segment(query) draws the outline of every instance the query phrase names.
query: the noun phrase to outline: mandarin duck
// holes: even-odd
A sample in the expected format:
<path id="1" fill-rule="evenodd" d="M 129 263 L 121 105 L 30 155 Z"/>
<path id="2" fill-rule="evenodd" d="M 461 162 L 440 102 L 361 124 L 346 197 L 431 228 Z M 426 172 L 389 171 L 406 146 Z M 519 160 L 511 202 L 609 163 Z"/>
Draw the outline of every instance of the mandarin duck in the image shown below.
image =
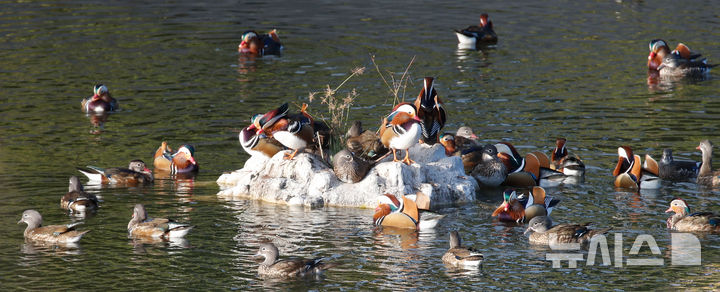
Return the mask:
<path id="1" fill-rule="evenodd" d="M 283 104 L 277 109 L 269 112 L 258 118 L 255 118 L 253 122 L 256 126 L 257 130 L 256 135 L 264 133 L 276 140 L 285 147 L 294 151 L 291 153 L 285 153 L 284 159 L 291 160 L 300 151 L 310 146 L 314 146 L 315 131 L 313 126 L 315 123 L 314 119 L 305 111 L 307 106 L 304 103 L 300 114 L 291 115 L 287 115 L 287 104 Z"/>
<path id="2" fill-rule="evenodd" d="M 455 145 L 460 151 L 474 147 L 479 145 L 478 137 L 473 131 L 471 127 L 467 126 L 461 126 L 456 132 L 454 136 L 455 140 Z"/>
<path id="3" fill-rule="evenodd" d="M 355 121 L 346 134 L 346 148 L 357 156 L 367 160 L 374 160 L 385 155 L 389 151 L 382 143 L 377 133 L 372 131 L 367 130 L 363 131 L 362 128 L 362 123 L 359 121 Z"/>
<path id="4" fill-rule="evenodd" d="M 335 263 L 325 263 L 323 258 L 306 259 L 302 258 L 283 259 L 279 261 L 279 252 L 276 246 L 272 243 L 265 243 L 260 245 L 258 252 L 255 256 L 259 256 L 264 257 L 264 261 L 260 265 L 258 269 L 258 274 L 263 277 L 273 277 L 284 278 L 299 277 L 315 275 L 319 275 L 328 269 L 338 265 Z"/>
<path id="5" fill-rule="evenodd" d="M 269 138 L 264 134 L 256 134 L 257 130 L 253 124 L 245 128 L 240 132 L 239 137 L 240 144 L 246 152 L 252 156 L 261 156 L 269 158 L 272 158 L 275 154 L 284 149 L 282 145 L 274 139 Z"/>
<path id="6" fill-rule="evenodd" d="M 74 212 L 83 213 L 87 211 L 97 209 L 99 201 L 95 195 L 85 193 L 82 185 L 79 180 L 77 176 L 72 176 L 69 181 L 69 191 L 61 198 L 60 203 L 60 208 Z"/>
<path id="7" fill-rule="evenodd" d="M 571 155 L 566 148 L 566 144 L 567 140 L 564 138 L 556 138 L 556 146 L 553 151 L 551 155 L 550 169 L 556 170 L 565 174 L 566 175 L 579 176 L 583 176 L 585 172 L 585 166 L 581 159 L 576 155 Z"/>
<path id="8" fill-rule="evenodd" d="M 445 154 L 448 156 L 453 156 L 457 154 L 458 152 L 456 145 L 455 138 L 456 138 L 454 134 L 448 133 L 444 133 L 439 136 L 439 143 L 443 146 L 445 150 Z"/>
<path id="9" fill-rule="evenodd" d="M 524 234 L 532 232 L 529 237 L 529 242 L 533 244 L 548 245 L 556 246 L 559 244 L 565 244 L 578 243 L 582 245 L 589 243 L 591 238 L 595 235 L 606 234 L 613 227 L 598 229 L 589 229 L 587 226 L 591 224 L 590 222 L 579 224 L 560 224 L 552 227 L 552 221 L 546 216 L 539 216 L 530 220 L 528 224 L 529 225 Z"/>
<path id="10" fill-rule="evenodd" d="M 460 30 L 454 30 L 460 44 L 477 47 L 483 45 L 496 44 L 498 39 L 496 34 L 493 29 L 493 25 L 489 18 L 488 14 L 484 13 L 480 17 L 480 21 L 479 25 L 471 25 L 464 29 Z"/>
<path id="11" fill-rule="evenodd" d="M 690 210 L 686 202 L 683 199 L 677 198 L 671 201 L 670 206 L 665 212 L 667 213 L 674 212 L 675 214 L 668 218 L 666 224 L 669 229 L 682 232 L 720 232 L 720 216 L 717 215 L 711 212 L 702 212 L 690 213 Z"/>
<path id="12" fill-rule="evenodd" d="M 356 183 L 362 180 L 366 175 L 372 166 L 373 164 L 355 155 L 351 152 L 345 149 L 343 149 L 334 155 L 332 160 L 333 162 L 333 170 L 339 180 L 348 183 Z"/>
<path id="13" fill-rule="evenodd" d="M 277 108 L 266 113 L 261 115 L 256 115 L 252 117 L 251 122 L 255 127 L 257 131 L 261 131 L 261 133 L 267 131 L 270 137 L 273 131 L 272 128 L 278 120 L 286 117 L 288 113 L 289 109 L 288 103 L 284 103 Z"/>
<path id="14" fill-rule="evenodd" d="M 523 158 L 511 143 L 507 142 L 500 142 L 495 145 L 498 151 L 498 156 L 505 165 L 508 172 L 506 180 L 504 182 L 505 185 L 515 187 L 531 187 L 535 186 L 554 187 L 569 180 L 568 176 L 558 171 L 550 169 L 550 159 L 543 153 L 537 151 L 528 154 Z"/>
<path id="15" fill-rule="evenodd" d="M 649 44 L 650 53 L 648 57 L 648 69 L 650 74 L 659 74 L 659 76 L 680 77 L 702 77 L 709 72 L 712 67 L 717 66 L 708 64 L 706 58 L 698 59 L 701 55 L 692 52 L 685 44 L 679 43 L 675 50 L 671 52 L 666 42 L 660 39 L 654 39 Z"/>
<path id="16" fill-rule="evenodd" d="M 375 210 L 373 221 L 376 226 L 381 226 L 422 230 L 431 229 L 435 227 L 444 216 L 433 212 L 429 212 L 430 199 L 425 195 L 416 194 L 410 195 L 403 195 L 402 200 L 398 200 L 394 195 L 386 194 L 378 197 L 379 204 Z M 421 209 L 418 204 L 421 200 L 424 206 L 424 212 L 420 212 Z"/>
<path id="17" fill-rule="evenodd" d="M 199 166 L 194 157 L 195 150 L 193 146 L 188 144 L 182 145 L 175 153 L 170 149 L 164 140 L 155 152 L 153 164 L 156 171 L 170 172 L 170 174 L 178 174 L 193 173 L 199 171 Z"/>
<path id="18" fill-rule="evenodd" d="M 702 163 L 696 179 L 697 184 L 705 186 L 713 187 L 720 186 L 720 170 L 712 170 L 712 162 L 713 144 L 708 140 L 706 139 L 701 141 L 699 145 L 696 149 L 701 150 L 702 154 Z"/>
<path id="19" fill-rule="evenodd" d="M 90 184 L 147 184 L 152 183 L 154 179 L 151 171 L 146 166 L 142 160 L 131 160 L 127 168 L 114 167 L 105 169 L 93 166 L 87 166 L 87 168 L 76 168 L 88 178 Z"/>
<path id="20" fill-rule="evenodd" d="M 642 166 L 650 172 L 655 174 L 663 180 L 678 181 L 682 181 L 696 178 L 700 168 L 701 163 L 692 161 L 678 161 L 673 159 L 672 150 L 667 148 L 663 150 L 662 159 L 658 162 L 647 153 Z"/>
<path id="21" fill-rule="evenodd" d="M 545 190 L 541 187 L 532 187 L 529 195 L 523 194 L 517 194 L 516 190 L 510 189 L 506 190 L 503 194 L 503 203 L 492 213 L 492 217 L 498 217 L 499 221 L 522 223 L 526 222 L 537 216 L 549 216 L 554 208 L 561 200 L 546 196 Z"/>
<path id="22" fill-rule="evenodd" d="M 244 54 L 257 56 L 272 55 L 280 55 L 283 48 L 276 29 L 274 29 L 266 34 L 259 35 L 256 31 L 250 30 L 244 32 L 241 37 L 242 40 L 238 47 L 238 52 Z"/>
<path id="23" fill-rule="evenodd" d="M 54 225 L 42 226 L 43 221 L 40 213 L 35 210 L 27 210 L 23 212 L 21 219 L 17 222 L 20 224 L 24 222 L 27 226 L 24 232 L 24 236 L 26 240 L 37 241 L 54 244 L 61 243 L 76 243 L 91 230 L 78 231 L 74 227 L 84 222 L 73 223 L 65 225 Z"/>
<path id="24" fill-rule="evenodd" d="M 447 252 L 443 255 L 442 260 L 445 264 L 456 266 L 473 267 L 478 267 L 482 262 L 484 258 L 483 254 L 470 247 L 463 247 L 461 243 L 461 239 L 457 231 L 451 231 L 450 236 L 449 243 L 450 247 Z"/>
<path id="25" fill-rule="evenodd" d="M 90 113 L 105 113 L 117 110 L 119 108 L 117 100 L 112 97 L 109 92 L 107 87 L 102 84 L 98 84 L 94 86 L 94 95 L 81 101 L 81 107 L 83 112 Z"/>
<path id="26" fill-rule="evenodd" d="M 506 180 L 507 176 L 507 170 L 505 164 L 499 159 L 497 149 L 494 145 L 488 144 L 483 146 L 479 162 L 475 165 L 470 173 L 481 184 L 492 187 L 498 186 Z M 475 152 L 474 149 L 469 149 L 473 151 L 467 154 Z M 472 156 L 476 158 L 476 155 Z"/>
<path id="27" fill-rule="evenodd" d="M 434 77 L 424 77 L 423 89 L 420 92 L 414 103 L 417 116 L 422 121 L 422 138 L 424 143 L 431 145 L 437 143 L 440 132 L 447 120 L 445 110 L 441 101 L 434 87 Z"/>
<path id="28" fill-rule="evenodd" d="M 379 131 L 380 133 L 381 141 L 385 147 L 391 149 L 393 153 L 393 162 L 398 162 L 396 150 L 405 150 L 405 158 L 401 161 L 409 165 L 415 162 L 409 159 L 409 148 L 416 144 L 422 136 L 422 123 L 418 117 L 416 109 L 412 104 L 406 103 L 399 103 L 393 110 L 393 112 L 384 119 Z"/>
<path id="29" fill-rule="evenodd" d="M 133 209 L 133 213 L 127 227 L 129 237 L 136 238 L 147 238 L 168 240 L 172 238 L 182 238 L 194 227 L 188 224 L 178 223 L 169 219 L 161 218 L 148 218 L 147 212 L 142 204 L 136 204 Z"/>
<path id="30" fill-rule="evenodd" d="M 640 156 L 633 154 L 631 147 L 627 146 L 620 146 L 618 149 L 618 163 L 613 171 L 613 175 L 615 178 L 614 185 L 619 188 L 623 188 L 638 189 L 642 188 L 647 189 L 655 189 L 659 188 L 661 182 L 657 175 L 646 169 L 643 169 Z"/>

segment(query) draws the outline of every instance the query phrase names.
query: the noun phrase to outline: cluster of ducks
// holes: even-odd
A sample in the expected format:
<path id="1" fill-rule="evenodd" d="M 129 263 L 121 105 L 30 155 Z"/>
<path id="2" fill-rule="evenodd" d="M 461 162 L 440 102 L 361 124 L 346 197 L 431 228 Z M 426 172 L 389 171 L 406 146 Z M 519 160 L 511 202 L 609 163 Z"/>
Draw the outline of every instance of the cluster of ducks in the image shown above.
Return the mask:
<path id="1" fill-rule="evenodd" d="M 434 83 L 434 77 L 425 77 L 419 94 L 413 103 L 403 102 L 395 105 L 383 119 L 377 131 L 363 130 L 361 122 L 355 122 L 346 134 L 345 148 L 332 156 L 333 169 L 339 180 L 348 183 L 360 182 L 375 164 L 392 154 L 392 161 L 412 165 L 409 149 L 418 143 L 443 145 L 447 156 L 461 156 L 465 172 L 487 187 L 510 186 L 503 194 L 503 203 L 491 214 L 501 222 L 528 223 L 529 242 L 537 244 L 570 243 L 586 244 L 594 235 L 607 233 L 612 227 L 593 230 L 588 228 L 589 223 L 553 225 L 549 215 L 560 200 L 547 196 L 544 187 L 552 187 L 565 183 L 578 183 L 584 177 L 585 165 L 579 157 L 568 152 L 565 138 L 558 138 L 554 149 L 550 155 L 537 151 L 522 156 L 511 143 L 481 144 L 470 127 L 460 127 L 454 134 L 442 132 L 447 120 L 447 114 Z M 299 113 L 289 114 L 289 107 L 287 103 L 263 114 L 254 115 L 239 135 L 240 144 L 249 155 L 271 158 L 280 151 L 291 150 L 284 153 L 284 159 L 293 160 L 300 151 L 308 151 L 328 160 L 332 131 L 325 122 L 313 119 L 304 103 Z M 613 172 L 616 187 L 636 189 L 660 187 L 659 180 L 684 180 L 695 178 L 699 185 L 720 186 L 720 171 L 712 171 L 712 144 L 704 139 L 697 148 L 702 151 L 702 163 L 674 161 L 671 150 L 666 149 L 659 163 L 646 154 L 644 165 L 629 146 L 618 147 L 619 162 Z M 649 43 L 648 72 L 650 77 L 697 77 L 708 73 L 712 66 L 682 43 L 671 51 L 665 41 L 657 39 Z M 438 220 L 421 220 L 420 216 L 433 217 L 427 209 L 429 198 L 419 193 L 398 198 L 390 194 L 380 195 L 373 219 L 375 226 L 416 229 L 432 228 Z M 263 243 L 256 254 L 265 258 L 258 268 L 259 274 L 265 276 L 290 277 L 317 274 L 338 264 L 327 263 L 322 259 L 279 259 L 279 251 L 273 243 Z M 127 228 L 130 237 L 163 240 L 184 237 L 194 226 L 162 218 L 149 218 L 143 205 L 136 204 Z M 79 223 L 43 226 L 41 214 L 34 210 L 25 210 L 19 223 L 27 223 L 24 235 L 27 240 L 51 243 L 75 243 L 90 230 L 76 230 Z M 131 160 L 127 168 L 103 168 L 91 166 L 77 169 L 94 184 L 152 184 L 155 178 L 142 160 Z M 710 212 L 690 213 L 687 203 L 679 198 L 672 201 L 667 212 L 675 212 L 666 222 L 671 230 L 720 232 L 720 217 Z M 153 157 L 154 170 L 176 174 L 195 174 L 199 169 L 192 145 L 183 145 L 175 152 L 163 141 Z M 283 49 L 276 29 L 264 34 L 250 30 L 243 33 L 238 53 L 249 56 L 280 55 Z M 498 39 L 488 15 L 482 13 L 479 24 L 455 31 L 460 45 L 475 48 L 496 44 Z M 69 183 L 69 191 L 60 200 L 60 207 L 76 214 L 98 209 L 98 197 L 85 193 L 78 177 L 72 176 Z M 484 255 L 474 249 L 462 246 L 459 233 L 451 230 L 448 250 L 441 259 L 449 265 L 475 267 L 481 264 Z M 93 90 L 94 95 L 81 101 L 82 110 L 89 114 L 99 115 L 118 110 L 120 106 L 104 84 L 97 84 Z"/>
<path id="2" fill-rule="evenodd" d="M 133 209 L 132 218 L 128 224 L 127 229 L 129 237 L 138 239 L 155 240 L 168 240 L 185 236 L 193 227 L 187 224 L 179 223 L 163 218 L 150 218 L 142 204 L 136 204 Z M 127 168 L 121 167 L 102 168 L 94 166 L 76 168 L 89 179 L 89 184 L 116 185 L 145 185 L 154 183 L 154 176 L 152 171 L 148 169 L 144 161 L 137 159 L 130 161 Z M 52 244 L 69 244 L 78 242 L 89 230 L 77 230 L 76 226 L 84 222 L 61 225 L 48 225 L 44 226 L 41 214 L 35 210 L 25 210 L 18 224 L 23 222 L 27 224 L 24 234 L 25 239 L 31 241 Z M 153 157 L 153 164 L 156 172 L 176 176 L 191 176 L 197 173 L 199 166 L 194 157 L 195 148 L 191 145 L 183 145 L 175 152 L 163 141 Z M 89 212 L 97 210 L 99 206 L 99 199 L 93 194 L 87 193 L 77 176 L 71 176 L 69 182 L 68 192 L 60 198 L 60 207 L 75 215 L 83 217 Z M 107 87 L 101 83 L 94 87 L 94 96 L 81 100 L 81 106 L 83 111 L 90 114 L 105 114 L 119 109 L 118 101 L 112 97 Z"/>

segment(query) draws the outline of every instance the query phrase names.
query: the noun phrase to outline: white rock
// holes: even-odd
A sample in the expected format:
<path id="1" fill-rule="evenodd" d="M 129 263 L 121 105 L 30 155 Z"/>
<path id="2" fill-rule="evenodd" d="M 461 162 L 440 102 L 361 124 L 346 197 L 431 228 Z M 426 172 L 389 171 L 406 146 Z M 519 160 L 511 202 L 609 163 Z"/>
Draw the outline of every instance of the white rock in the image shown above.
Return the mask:
<path id="1" fill-rule="evenodd" d="M 309 207 L 338 206 L 373 208 L 377 205 L 377 197 L 388 192 L 397 196 L 422 192 L 430 197 L 430 205 L 432 209 L 453 203 L 474 201 L 478 185 L 475 179 L 465 174 L 460 157 L 446 157 L 443 146 L 437 144 L 431 147 L 426 145 L 415 145 L 410 150 L 410 158 L 417 162 L 409 166 L 399 162 L 392 162 L 391 156 L 374 166 L 360 182 L 353 184 L 340 182 L 327 164 L 318 157 L 307 153 L 300 153 L 291 161 L 283 159 L 285 151 L 281 151 L 271 158 L 255 157 L 248 159 L 243 169 L 221 175 L 217 181 L 221 189 L 218 196 L 230 199 L 249 198 L 284 204 Z M 404 158 L 404 153 L 399 153 L 398 158 Z"/>

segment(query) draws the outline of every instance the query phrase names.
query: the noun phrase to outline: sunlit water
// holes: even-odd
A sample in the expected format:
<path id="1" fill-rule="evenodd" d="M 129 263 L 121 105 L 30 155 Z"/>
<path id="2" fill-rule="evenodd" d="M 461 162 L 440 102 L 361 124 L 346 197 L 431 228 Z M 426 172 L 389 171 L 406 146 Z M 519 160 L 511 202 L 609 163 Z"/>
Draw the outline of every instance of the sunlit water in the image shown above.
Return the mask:
<path id="1" fill-rule="evenodd" d="M 0 21 L 0 203 L 0 286 L 11 289 L 233 289 L 266 288 L 337 289 L 619 289 L 716 288 L 720 269 L 720 240 L 717 235 L 702 236 L 702 266 L 670 267 L 670 233 L 664 228 L 665 210 L 673 196 L 685 197 L 693 210 L 720 210 L 717 191 L 698 188 L 694 183 L 669 183 L 660 191 L 635 193 L 615 191 L 610 174 L 618 145 L 632 145 L 637 153 L 659 156 L 662 148 L 673 147 L 677 159 L 699 160 L 698 141 L 705 138 L 719 141 L 720 95 L 717 78 L 647 86 L 645 66 L 648 40 L 662 37 L 673 46 L 681 40 L 713 62 L 720 63 L 720 27 L 712 2 L 692 1 L 559 1 L 467 4 L 447 1 L 420 4 L 400 1 L 253 3 L 180 1 L 139 4 L 75 0 L 72 5 L 55 2 L 3 2 Z M 221 173 L 240 168 L 247 157 L 237 141 L 237 131 L 248 123 L 249 117 L 285 102 L 308 103 L 308 93 L 338 85 L 355 67 L 366 67 L 365 74 L 355 77 L 341 88 L 342 96 L 354 87 L 359 95 L 349 117 L 373 126 L 390 108 L 393 100 L 371 61 L 372 54 L 384 75 L 398 79 L 414 56 L 406 98 L 415 98 L 423 76 L 437 76 L 436 86 L 449 114 L 448 130 L 469 124 L 486 142 L 510 141 L 524 152 L 539 150 L 549 152 L 556 137 L 568 137 L 569 148 L 589 165 L 584 184 L 547 190 L 550 195 L 563 199 L 553 216 L 557 222 L 594 222 L 597 227 L 611 226 L 624 237 L 624 259 L 653 257 L 646 245 L 636 257 L 628 254 L 636 235 L 652 234 L 663 252 L 664 266 L 618 267 L 601 265 L 554 269 L 544 257 L 549 250 L 530 246 L 519 228 L 495 222 L 489 215 L 502 198 L 496 190 L 479 192 L 477 203 L 441 209 L 447 215 L 435 230 L 407 233 L 375 230 L 371 224 L 372 210 L 346 208 L 298 209 L 251 201 L 218 200 L 215 180 Z M 36 246 L 22 241 L 23 225 L 15 224 L 25 208 L 41 211 L 47 225 L 75 221 L 57 206 L 77 165 L 123 166 L 136 157 L 149 162 L 162 139 L 173 145 L 194 143 L 202 170 L 194 180 L 162 179 L 148 187 L 91 188 L 102 200 L 101 209 L 80 228 L 93 230 L 74 248 Z M 253 257 L 259 242 L 273 240 L 284 255 L 329 257 L 342 264 L 318 279 L 271 281 L 259 279 Z M 135 203 L 144 203 L 152 217 L 170 217 L 196 226 L 184 241 L 169 243 L 136 243 L 126 237 L 126 226 Z M 286 47 L 283 56 L 244 61 L 236 52 L 241 32 L 249 28 L 265 31 L 276 27 Z M 451 270 L 440 262 L 450 230 L 459 230 L 465 243 L 483 250 L 487 260 L 480 271 Z M 500 38 L 498 46 L 480 51 L 458 50 L 452 30 L 475 23 L 480 12 L 488 12 Z M 90 95 L 95 82 L 105 82 L 123 110 L 109 116 L 101 127 L 80 112 L 79 99 Z M 327 115 L 318 99 L 309 108 L 318 116 Z"/>

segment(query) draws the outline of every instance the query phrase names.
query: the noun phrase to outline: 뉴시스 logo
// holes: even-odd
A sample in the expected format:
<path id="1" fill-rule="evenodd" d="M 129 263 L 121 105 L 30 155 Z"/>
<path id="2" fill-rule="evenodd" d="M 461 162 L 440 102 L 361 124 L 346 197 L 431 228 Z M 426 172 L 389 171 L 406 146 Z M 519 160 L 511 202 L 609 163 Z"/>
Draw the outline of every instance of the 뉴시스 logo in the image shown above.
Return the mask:
<path id="1" fill-rule="evenodd" d="M 671 265 L 676 266 L 701 265 L 701 245 L 699 240 L 695 235 L 688 233 L 671 233 Z M 641 247 L 646 243 L 653 255 L 658 257 L 644 258 L 627 258 L 625 264 L 629 266 L 661 266 L 666 263 L 655 240 L 651 235 L 643 234 L 637 236 L 629 252 L 630 256 L 639 254 Z M 612 265 L 607 239 L 605 235 L 595 235 L 590 241 L 586 265 L 591 266 L 595 265 L 597 255 L 599 251 L 603 265 Z M 568 268 L 577 268 L 577 262 L 585 259 L 582 253 L 547 253 L 546 260 L 552 261 L 552 268 L 560 268 L 562 261 L 568 261 Z M 615 267 L 623 267 L 623 237 L 622 233 L 614 233 L 614 263 Z M 577 250 L 581 250 L 581 244 L 577 243 L 557 243 L 556 238 L 551 235 L 549 247 L 553 250 L 560 250 L 564 251 Z"/>

